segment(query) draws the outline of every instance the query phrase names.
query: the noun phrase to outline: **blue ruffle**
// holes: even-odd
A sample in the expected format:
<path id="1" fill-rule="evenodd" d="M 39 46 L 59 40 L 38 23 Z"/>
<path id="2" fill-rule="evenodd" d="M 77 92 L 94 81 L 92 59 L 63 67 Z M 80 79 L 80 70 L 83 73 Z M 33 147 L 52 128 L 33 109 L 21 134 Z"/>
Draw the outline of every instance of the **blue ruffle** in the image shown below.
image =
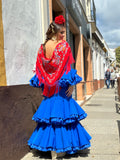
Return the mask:
<path id="1" fill-rule="evenodd" d="M 29 83 L 30 81 L 30 86 L 36 87 L 40 87 L 39 84 L 39 80 L 37 76 L 36 75 L 36 74 L 30 79 Z"/>
<path id="2" fill-rule="evenodd" d="M 69 97 L 70 98 L 63 96 L 57 95 L 52 96 L 53 97 L 43 99 L 43 100 L 40 105 L 38 109 L 34 115 L 32 119 L 37 122 L 44 122 L 48 124 L 54 124 L 58 125 L 60 124 L 64 125 L 75 122 L 75 121 L 79 121 L 85 118 L 86 118 L 87 114 L 85 112 L 78 104 L 73 98 Z M 62 89 L 60 93 L 62 94 Z"/>
<path id="3" fill-rule="evenodd" d="M 77 70 L 73 69 L 71 69 L 70 72 L 69 71 L 67 75 L 66 72 L 65 72 L 59 81 L 59 85 L 62 87 L 68 87 L 70 85 L 75 85 L 81 81 L 82 81 L 82 77 L 81 77 L 77 74 Z"/>
<path id="4" fill-rule="evenodd" d="M 50 151 L 63 152 L 67 152 L 68 154 L 72 154 L 78 151 L 78 150 L 82 150 L 87 148 L 90 147 L 90 142 L 91 136 L 90 136 L 79 122 L 75 122 L 77 123 L 70 124 L 66 126 L 58 126 L 50 125 L 42 123 L 39 123 L 37 126 L 28 142 L 28 143 L 30 146 L 32 148 L 43 151 Z"/>
<path id="5" fill-rule="evenodd" d="M 45 84 L 40 83 L 42 84 L 39 84 L 39 80 L 37 76 L 36 77 L 36 74 L 30 79 L 29 83 L 30 81 L 30 86 L 39 88 L 40 87 L 41 87 L 43 91 L 44 85 Z"/>
<path id="6" fill-rule="evenodd" d="M 69 71 L 67 75 L 66 72 L 65 72 L 59 81 L 59 85 L 62 87 L 68 87 L 70 85 L 75 85 L 81 81 L 82 81 L 82 79 L 78 74 L 77 76 L 77 71 L 75 69 L 71 69 L 70 72 Z M 39 80 L 37 76 L 36 77 L 36 73 L 30 80 L 30 85 L 34 87 L 43 87 L 43 84 L 39 85 Z"/>

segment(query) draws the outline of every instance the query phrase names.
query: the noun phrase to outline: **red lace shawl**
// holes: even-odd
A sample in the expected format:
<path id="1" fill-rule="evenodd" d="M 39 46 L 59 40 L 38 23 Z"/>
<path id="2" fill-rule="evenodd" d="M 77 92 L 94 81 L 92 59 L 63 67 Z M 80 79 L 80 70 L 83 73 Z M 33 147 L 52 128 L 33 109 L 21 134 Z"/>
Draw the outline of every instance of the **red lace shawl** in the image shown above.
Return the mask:
<path id="1" fill-rule="evenodd" d="M 53 54 L 51 58 L 49 59 L 45 57 L 43 49 L 43 45 L 41 45 L 38 51 L 37 59 L 36 64 L 36 75 L 38 76 L 39 82 L 39 86 L 42 82 L 44 84 L 43 95 L 47 97 L 51 97 L 53 94 L 58 92 L 58 82 L 66 70 L 66 74 L 67 73 L 69 72 L 71 68 L 71 64 L 75 62 L 74 61 L 72 54 L 71 49 L 69 45 L 66 41 L 61 41 L 63 42 L 58 43 L 55 48 L 53 52 Z"/>

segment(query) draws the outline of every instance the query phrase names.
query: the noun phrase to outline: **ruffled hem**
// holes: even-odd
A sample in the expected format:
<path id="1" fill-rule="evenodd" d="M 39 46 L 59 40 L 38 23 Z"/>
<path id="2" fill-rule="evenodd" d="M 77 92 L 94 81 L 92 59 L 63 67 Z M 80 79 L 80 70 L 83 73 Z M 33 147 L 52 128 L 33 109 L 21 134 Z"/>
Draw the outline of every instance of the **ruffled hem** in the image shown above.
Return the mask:
<path id="1" fill-rule="evenodd" d="M 43 151 L 55 151 L 59 153 L 60 152 L 67 152 L 68 154 L 72 154 L 78 151 L 78 150 L 82 150 L 87 148 L 91 146 L 90 143 L 91 137 L 79 122 L 75 122 L 77 123 L 66 125 L 68 126 L 58 126 L 43 124 L 38 124 L 38 125 L 32 135 L 28 142 L 28 145 L 32 148 Z"/>
<path id="2" fill-rule="evenodd" d="M 32 120 L 37 121 L 35 122 L 42 123 L 52 124 L 61 125 L 59 124 L 65 125 L 71 123 L 75 123 L 73 122 L 79 121 L 87 117 L 87 114 L 85 113 L 81 115 L 71 115 L 71 117 L 69 118 L 64 119 L 56 117 L 50 117 L 48 120 L 47 118 L 41 119 L 38 117 L 33 117 Z"/>
<path id="3" fill-rule="evenodd" d="M 82 81 L 82 77 L 81 77 L 77 74 L 77 70 L 73 69 L 71 69 L 70 72 L 69 71 L 67 75 L 66 72 L 65 72 L 59 81 L 59 85 L 62 87 L 68 87 L 70 85 L 75 85 L 81 81 Z"/>
<path id="4" fill-rule="evenodd" d="M 73 154 L 80 150 L 83 150 L 88 148 L 92 146 L 91 145 L 90 143 L 85 145 L 81 147 L 70 147 L 62 149 L 57 149 L 57 150 L 52 147 L 44 148 L 34 145 L 30 143 L 28 143 L 29 146 L 33 149 L 34 149 L 45 152 L 50 151 L 56 151 L 58 153 L 62 152 L 66 152 L 68 154 Z"/>
<path id="5" fill-rule="evenodd" d="M 67 99 L 63 98 L 65 97 L 61 97 L 56 95 L 50 98 L 46 98 L 43 100 L 35 114 L 33 115 L 32 120 L 33 120 L 40 123 L 40 122 L 44 122 L 48 124 L 54 124 L 58 125 L 60 124 L 65 125 L 71 123 L 75 123 L 73 122 L 79 121 L 87 117 L 87 114 L 85 112 L 74 99 L 71 98 Z"/>

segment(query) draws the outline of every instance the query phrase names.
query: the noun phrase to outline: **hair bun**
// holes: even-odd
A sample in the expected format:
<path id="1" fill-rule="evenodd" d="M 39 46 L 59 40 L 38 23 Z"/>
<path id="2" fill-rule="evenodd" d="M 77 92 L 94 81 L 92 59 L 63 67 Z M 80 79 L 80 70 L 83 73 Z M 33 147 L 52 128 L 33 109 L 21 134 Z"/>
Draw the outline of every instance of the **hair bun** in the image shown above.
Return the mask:
<path id="1" fill-rule="evenodd" d="M 58 24 L 64 24 L 65 23 L 65 19 L 64 19 L 63 15 L 58 15 L 60 16 L 55 17 L 55 23 Z"/>

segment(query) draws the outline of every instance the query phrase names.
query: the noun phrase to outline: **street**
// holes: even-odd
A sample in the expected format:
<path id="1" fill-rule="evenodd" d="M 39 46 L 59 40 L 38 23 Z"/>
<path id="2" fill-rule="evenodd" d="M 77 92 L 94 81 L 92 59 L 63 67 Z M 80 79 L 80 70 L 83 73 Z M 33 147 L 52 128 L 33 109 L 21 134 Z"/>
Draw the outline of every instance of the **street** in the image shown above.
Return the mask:
<path id="1" fill-rule="evenodd" d="M 87 112 L 88 116 L 87 118 L 81 121 L 82 124 L 88 132 L 92 137 L 91 143 L 91 147 L 88 150 L 80 151 L 76 154 L 71 156 L 72 155 L 67 155 L 62 159 L 65 160 L 69 159 L 74 160 L 92 160 L 90 159 L 97 160 L 120 160 L 120 114 L 116 112 L 116 104 L 115 97 L 118 95 L 115 93 L 115 89 L 106 89 L 106 87 L 103 88 L 96 91 L 95 94 L 81 107 Z M 37 160 L 39 159 L 44 160 L 51 159 L 49 151 L 48 154 L 44 153 L 36 152 L 30 152 L 26 155 L 20 160 Z"/>

